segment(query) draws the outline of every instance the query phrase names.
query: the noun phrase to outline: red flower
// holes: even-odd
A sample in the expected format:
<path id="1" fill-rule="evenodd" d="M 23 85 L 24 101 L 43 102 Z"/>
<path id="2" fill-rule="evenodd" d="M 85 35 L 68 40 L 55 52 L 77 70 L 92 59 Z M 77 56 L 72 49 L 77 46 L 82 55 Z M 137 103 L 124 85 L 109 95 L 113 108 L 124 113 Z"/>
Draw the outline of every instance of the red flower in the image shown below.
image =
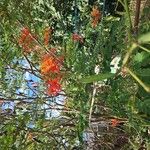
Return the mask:
<path id="1" fill-rule="evenodd" d="M 22 32 L 21 30 L 22 34 L 28 35 L 30 32 L 30 31 L 28 27 L 23 27 Z"/>
<path id="2" fill-rule="evenodd" d="M 75 41 L 82 43 L 83 43 L 83 37 L 77 34 L 78 33 L 73 33 L 75 34 L 72 34 L 72 40 Z"/>
<path id="3" fill-rule="evenodd" d="M 60 82 L 60 79 L 59 78 L 55 78 L 55 79 L 48 80 L 46 83 L 47 85 L 47 94 L 49 95 L 56 96 L 61 90 L 61 86 L 59 82 Z"/>
<path id="4" fill-rule="evenodd" d="M 19 40 L 19 44 L 23 44 L 25 40 L 30 33 L 29 29 L 26 27 L 25 27 L 21 30 L 21 34 Z"/>
<path id="5" fill-rule="evenodd" d="M 21 47 L 22 47 L 25 52 L 29 52 L 33 49 L 34 49 L 35 44 L 34 41 L 35 37 L 30 33 L 30 30 L 26 27 L 24 27 L 21 31 L 20 38 L 19 36 L 19 41 L 18 41 Z"/>
<path id="6" fill-rule="evenodd" d="M 113 127 L 115 127 L 121 122 L 117 119 L 111 119 L 111 126 Z"/>

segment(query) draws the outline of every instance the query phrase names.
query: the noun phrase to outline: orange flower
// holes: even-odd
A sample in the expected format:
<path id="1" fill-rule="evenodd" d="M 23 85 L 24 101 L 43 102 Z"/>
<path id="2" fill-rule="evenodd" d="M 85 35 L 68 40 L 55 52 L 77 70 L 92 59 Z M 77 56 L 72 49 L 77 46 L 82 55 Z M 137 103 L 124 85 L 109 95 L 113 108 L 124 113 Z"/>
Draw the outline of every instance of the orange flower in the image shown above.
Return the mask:
<path id="1" fill-rule="evenodd" d="M 92 19 L 92 27 L 96 27 L 99 22 L 101 18 L 101 14 L 97 7 L 98 6 L 94 6 L 92 9 L 91 15 Z"/>
<path id="2" fill-rule="evenodd" d="M 60 69 L 60 63 L 52 57 L 48 55 L 45 55 L 42 60 L 40 70 L 41 68 L 41 73 L 45 75 L 49 73 L 59 73 Z"/>
<path id="3" fill-rule="evenodd" d="M 115 127 L 121 122 L 117 119 L 111 119 L 111 126 L 113 127 Z"/>
<path id="4" fill-rule="evenodd" d="M 98 6 L 94 6 L 92 9 L 91 16 L 93 17 L 100 18 L 100 12 L 97 7 Z"/>
<path id="5" fill-rule="evenodd" d="M 49 95 L 56 96 L 61 90 L 61 84 L 58 82 L 60 82 L 60 78 L 57 78 L 49 80 L 46 82 L 47 86 L 47 94 Z"/>

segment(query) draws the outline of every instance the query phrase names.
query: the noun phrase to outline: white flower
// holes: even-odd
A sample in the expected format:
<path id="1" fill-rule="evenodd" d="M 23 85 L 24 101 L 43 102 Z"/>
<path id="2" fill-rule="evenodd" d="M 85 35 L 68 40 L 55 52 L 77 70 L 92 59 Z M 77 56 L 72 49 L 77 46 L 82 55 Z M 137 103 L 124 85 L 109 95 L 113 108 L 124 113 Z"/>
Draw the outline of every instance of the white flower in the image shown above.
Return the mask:
<path id="1" fill-rule="evenodd" d="M 118 66 L 121 59 L 121 56 L 117 56 L 111 61 L 110 65 L 111 73 L 114 73 L 115 74 L 120 67 Z"/>

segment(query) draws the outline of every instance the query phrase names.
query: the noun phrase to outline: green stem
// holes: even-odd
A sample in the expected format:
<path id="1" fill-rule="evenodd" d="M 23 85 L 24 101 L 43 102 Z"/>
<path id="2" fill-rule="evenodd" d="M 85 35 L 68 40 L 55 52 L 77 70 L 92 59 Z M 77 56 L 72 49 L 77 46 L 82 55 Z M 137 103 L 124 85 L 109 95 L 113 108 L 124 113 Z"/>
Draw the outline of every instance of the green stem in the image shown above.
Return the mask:
<path id="1" fill-rule="evenodd" d="M 126 13 L 129 23 L 128 37 L 130 42 L 131 42 L 131 35 L 132 27 L 132 23 L 129 9 L 128 5 L 127 0 L 124 0 L 124 5 Z"/>
<path id="2" fill-rule="evenodd" d="M 89 118 L 89 127 L 91 127 L 91 121 L 93 108 L 95 100 L 96 90 L 97 92 L 96 88 L 96 84 L 98 83 L 94 83 L 94 86 L 92 98 L 90 107 Z"/>
<path id="3" fill-rule="evenodd" d="M 138 47 L 149 53 L 150 53 L 150 50 L 140 45 L 138 45 Z"/>
<path id="4" fill-rule="evenodd" d="M 126 67 L 126 69 L 135 80 L 144 88 L 144 90 L 148 92 L 149 94 L 150 92 L 150 87 L 146 85 L 145 84 L 145 83 L 138 78 L 130 69 Z"/>
<path id="5" fill-rule="evenodd" d="M 123 60 L 123 66 L 125 66 L 128 62 L 130 56 L 135 49 L 136 49 L 137 45 L 138 44 L 134 43 L 132 45 L 126 54 Z"/>
<path id="6" fill-rule="evenodd" d="M 125 6 L 122 0 L 118 0 L 118 2 L 120 2 L 125 9 Z"/>

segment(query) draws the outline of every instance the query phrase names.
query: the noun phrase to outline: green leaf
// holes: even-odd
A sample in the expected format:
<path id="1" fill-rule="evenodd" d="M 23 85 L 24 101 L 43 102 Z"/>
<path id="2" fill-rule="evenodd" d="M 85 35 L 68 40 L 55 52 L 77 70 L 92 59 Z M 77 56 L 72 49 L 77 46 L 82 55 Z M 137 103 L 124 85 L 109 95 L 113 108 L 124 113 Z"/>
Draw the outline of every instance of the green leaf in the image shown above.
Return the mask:
<path id="1" fill-rule="evenodd" d="M 99 81 L 104 81 L 102 80 L 110 78 L 114 76 L 114 74 L 110 73 L 103 73 L 105 74 L 94 75 L 88 76 L 84 78 L 81 79 L 81 82 L 85 83 L 89 83 Z"/>
<path id="2" fill-rule="evenodd" d="M 134 61 L 140 63 L 146 58 L 148 57 L 147 53 L 145 52 L 140 52 L 142 53 L 137 53 L 134 57 Z"/>
<path id="3" fill-rule="evenodd" d="M 150 76 L 150 68 L 146 68 L 148 69 L 143 69 L 137 70 L 137 73 L 135 74 L 142 76 Z"/>
<path id="4" fill-rule="evenodd" d="M 138 108 L 139 110 L 140 111 L 148 115 L 150 115 L 150 110 L 149 112 L 150 108 L 150 99 L 147 99 L 143 100 L 140 104 Z"/>
<path id="5" fill-rule="evenodd" d="M 146 43 L 150 42 L 150 32 L 146 34 L 145 34 L 140 37 L 139 36 L 138 42 L 141 43 Z"/>

